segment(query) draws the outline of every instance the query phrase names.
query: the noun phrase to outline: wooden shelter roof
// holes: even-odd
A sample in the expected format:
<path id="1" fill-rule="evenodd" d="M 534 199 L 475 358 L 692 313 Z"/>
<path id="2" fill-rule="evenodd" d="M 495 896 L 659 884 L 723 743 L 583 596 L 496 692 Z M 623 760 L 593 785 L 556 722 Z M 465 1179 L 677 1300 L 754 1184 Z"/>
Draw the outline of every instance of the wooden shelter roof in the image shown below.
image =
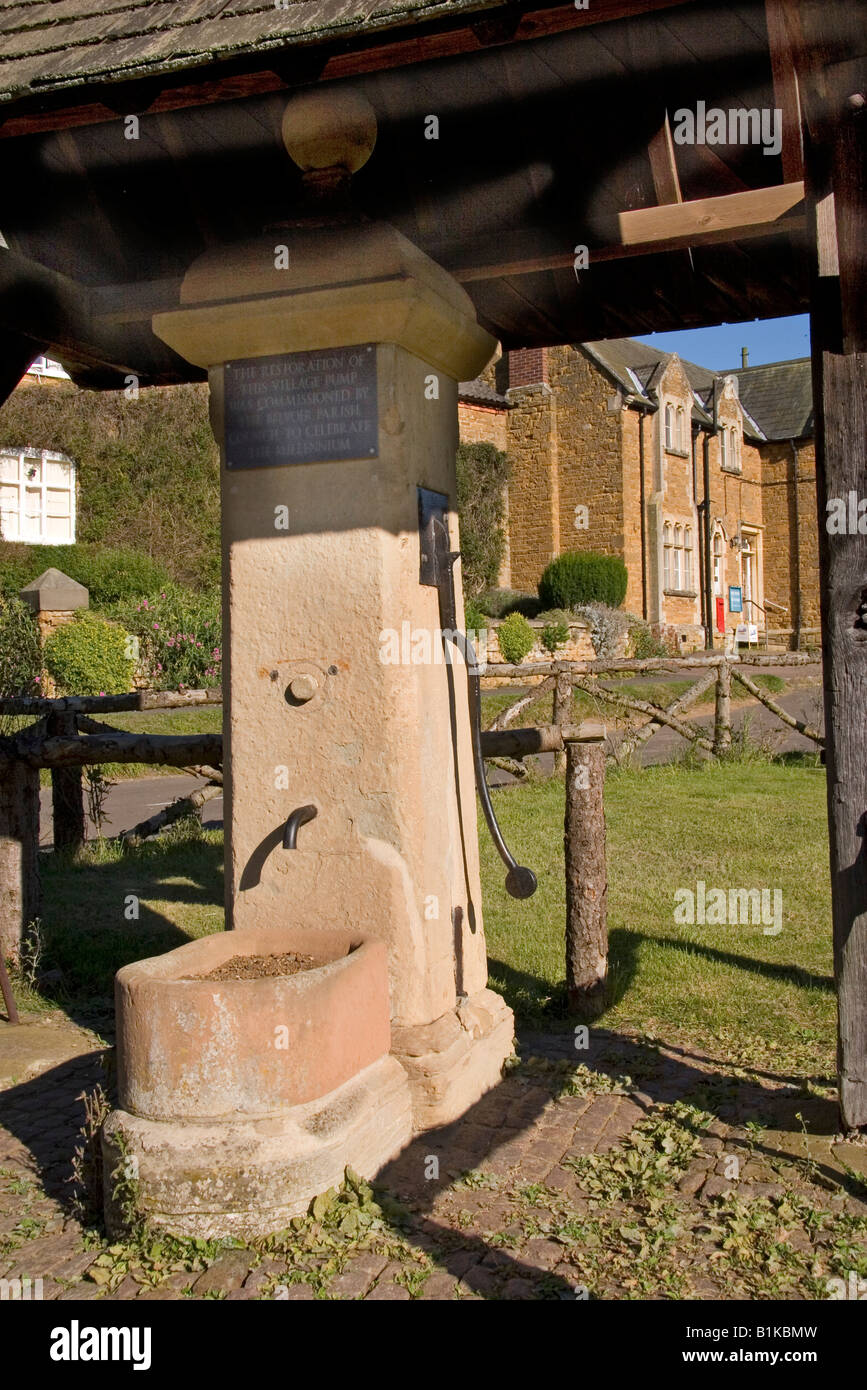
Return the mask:
<path id="1" fill-rule="evenodd" d="M 365 32 L 369 36 L 401 24 L 482 10 L 496 4 L 498 0 L 289 0 L 279 5 L 273 0 L 5 0 L 0 5 L 0 102 L 97 83 L 164 77 L 192 68 L 212 65 L 230 57 L 259 55 L 281 50 L 288 44 L 315 43 Z"/>
<path id="2" fill-rule="evenodd" d="M 351 83 L 371 100 L 380 122 L 376 150 L 352 183 L 359 211 L 391 222 L 465 284 L 483 324 L 508 347 L 584 341 L 799 312 L 807 308 L 800 143 L 792 57 L 776 10 L 782 0 L 595 0 L 583 11 L 570 0 L 540 9 L 538 0 L 292 0 L 284 11 L 269 0 L 131 0 L 0 0 L 0 180 L 15 192 L 0 215 L 0 399 L 43 348 L 60 359 L 81 385 L 118 386 L 131 371 L 145 384 L 194 379 L 201 375 L 153 337 L 151 314 L 176 305 L 182 274 L 201 251 L 292 218 L 298 208 L 300 180 L 279 139 L 281 115 L 292 92 L 322 83 Z M 782 108 L 783 148 L 773 155 L 753 144 L 673 146 L 670 118 L 701 100 L 724 109 Z M 589 269 L 573 269 L 575 246 L 589 247 Z M 439 139 L 424 139 L 425 117 L 439 118 Z M 126 138 L 130 114 L 138 116 L 137 138 Z"/>

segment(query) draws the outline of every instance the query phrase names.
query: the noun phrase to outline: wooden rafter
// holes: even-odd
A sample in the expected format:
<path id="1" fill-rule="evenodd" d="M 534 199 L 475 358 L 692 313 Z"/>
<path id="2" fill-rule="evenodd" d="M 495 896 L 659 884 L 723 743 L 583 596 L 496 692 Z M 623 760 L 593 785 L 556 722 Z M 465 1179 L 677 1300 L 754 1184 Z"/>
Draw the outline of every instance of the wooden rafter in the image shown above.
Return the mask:
<path id="1" fill-rule="evenodd" d="M 782 113 L 782 146 L 781 153 L 784 182 L 791 182 L 803 178 L 804 170 L 801 125 L 801 108 L 798 78 L 787 18 L 788 0 L 764 0 L 772 70 L 775 105 Z"/>

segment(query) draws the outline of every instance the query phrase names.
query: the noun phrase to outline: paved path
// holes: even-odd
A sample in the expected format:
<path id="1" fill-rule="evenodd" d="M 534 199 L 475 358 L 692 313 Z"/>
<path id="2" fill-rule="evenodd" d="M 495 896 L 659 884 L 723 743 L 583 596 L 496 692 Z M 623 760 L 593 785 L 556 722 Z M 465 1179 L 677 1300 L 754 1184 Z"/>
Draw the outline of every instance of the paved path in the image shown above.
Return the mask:
<path id="1" fill-rule="evenodd" d="M 715 1076 L 713 1060 L 687 1047 L 659 1046 L 594 1028 L 587 1072 L 577 1072 L 572 1036 L 528 1035 L 522 1039 L 522 1063 L 457 1122 L 416 1138 L 377 1178 L 376 1208 L 364 1189 L 356 1201 L 357 1228 L 348 1236 L 336 1227 L 349 1210 L 307 1218 L 278 1241 L 241 1248 L 177 1247 L 169 1257 L 151 1243 L 111 1243 L 91 1221 L 88 1233 L 72 1209 L 71 1165 L 82 1117 L 81 1093 L 106 1081 L 99 1042 L 58 1014 L 14 1030 L 0 1023 L 0 1062 L 17 1047 L 19 1078 L 8 1065 L 0 1085 L 0 1280 L 42 1279 L 42 1297 L 55 1300 L 192 1298 L 391 1301 L 472 1299 L 811 1298 L 822 1297 L 821 1279 L 866 1256 L 864 1194 L 843 1169 L 867 1169 L 867 1148 L 834 1141 L 835 1103 L 789 1078 L 746 1066 Z M 810 1161 L 805 1164 L 802 1122 L 810 1132 Z M 35 1076 L 24 1054 L 39 1059 Z"/>

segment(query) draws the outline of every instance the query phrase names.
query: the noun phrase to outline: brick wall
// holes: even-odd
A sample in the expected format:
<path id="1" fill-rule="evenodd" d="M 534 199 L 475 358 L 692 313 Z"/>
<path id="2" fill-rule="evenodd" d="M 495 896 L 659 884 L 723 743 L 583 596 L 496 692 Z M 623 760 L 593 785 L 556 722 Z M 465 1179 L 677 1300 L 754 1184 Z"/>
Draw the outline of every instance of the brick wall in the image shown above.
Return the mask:
<path id="1" fill-rule="evenodd" d="M 459 436 L 462 443 L 490 442 L 504 452 L 508 450 L 508 432 L 507 425 L 508 411 L 501 407 L 486 407 L 471 403 L 460 401 L 458 407 Z"/>
<path id="2" fill-rule="evenodd" d="M 547 382 L 548 350 L 544 348 L 529 348 L 509 351 L 508 356 L 508 384 L 510 388 L 541 384 Z"/>
<path id="3" fill-rule="evenodd" d="M 818 533 L 815 484 L 815 447 L 812 439 L 798 445 L 798 505 L 796 510 L 794 495 L 794 466 L 791 443 L 787 440 L 759 445 L 762 473 L 762 501 L 765 526 L 765 590 L 767 597 L 787 607 L 787 615 L 772 613 L 769 620 L 772 627 L 791 628 L 795 625 L 800 561 L 801 617 L 802 626 L 818 628 L 820 622 L 818 548 Z"/>

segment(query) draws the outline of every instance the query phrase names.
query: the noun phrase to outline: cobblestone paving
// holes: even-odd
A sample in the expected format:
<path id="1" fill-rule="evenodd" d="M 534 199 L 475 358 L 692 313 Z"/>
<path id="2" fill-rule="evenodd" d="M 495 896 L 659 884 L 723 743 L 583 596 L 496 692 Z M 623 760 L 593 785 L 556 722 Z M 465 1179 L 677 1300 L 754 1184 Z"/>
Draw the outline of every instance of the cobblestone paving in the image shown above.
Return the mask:
<path id="1" fill-rule="evenodd" d="M 0 1091 L 0 1280 L 41 1279 L 45 1299 L 362 1299 L 371 1300 L 589 1298 L 823 1297 L 825 1279 L 854 1268 L 867 1275 L 867 1212 L 863 1181 L 867 1149 L 835 1140 L 836 1108 L 827 1090 L 758 1070 L 723 1071 L 688 1048 L 657 1046 L 598 1030 L 588 1053 L 576 1054 L 571 1036 L 532 1035 L 521 1038 L 522 1063 L 458 1122 L 417 1138 L 377 1179 L 374 1208 L 362 1192 L 355 1236 L 345 1239 L 327 1219 L 298 1221 L 299 1231 L 253 1249 L 160 1245 L 139 1265 L 124 1244 L 110 1245 L 98 1228 L 82 1226 L 71 1211 L 71 1161 L 83 1116 L 81 1094 L 105 1080 L 100 1049 L 91 1050 Z"/>

